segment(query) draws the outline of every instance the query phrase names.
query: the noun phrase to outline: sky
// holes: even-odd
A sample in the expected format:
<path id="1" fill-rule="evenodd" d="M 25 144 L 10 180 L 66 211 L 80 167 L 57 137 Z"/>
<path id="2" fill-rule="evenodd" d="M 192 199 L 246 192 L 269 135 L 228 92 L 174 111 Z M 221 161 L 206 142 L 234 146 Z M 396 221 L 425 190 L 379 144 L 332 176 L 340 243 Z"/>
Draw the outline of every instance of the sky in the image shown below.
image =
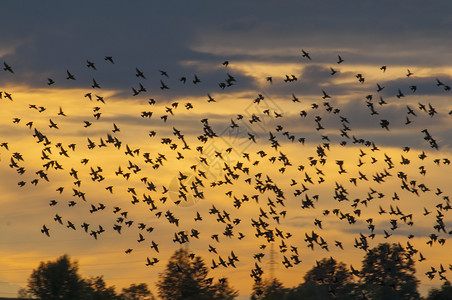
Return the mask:
<path id="1" fill-rule="evenodd" d="M 210 270 L 215 280 L 226 275 L 245 300 L 250 295 L 255 253 L 263 253 L 264 278 L 272 273 L 288 287 L 297 286 L 316 260 L 331 256 L 357 268 L 365 252 L 353 246 L 355 237 L 371 234 L 366 221 L 371 217 L 375 226 L 375 239 L 367 238 L 372 248 L 382 242 L 413 244 L 428 260 L 416 263 L 422 293 L 443 283 L 437 277 L 430 281 L 424 274 L 432 267 L 448 266 L 451 258 L 446 249 L 449 234 L 433 229 L 440 212 L 447 230 L 452 221 L 447 210 L 439 210 L 438 204 L 446 205 L 450 192 L 451 122 L 450 90 L 446 86 L 452 86 L 450 1 L 396 1 L 283 1 L 230 1 L 220 4 L 209 1 L 170 1 L 164 2 L 82 1 L 75 3 L 55 1 L 2 1 L 0 64 L 8 70 L 0 70 L 0 143 L 8 143 L 0 149 L 0 236 L 0 296 L 15 296 L 39 262 L 53 260 L 66 253 L 79 262 L 82 276 L 103 275 L 106 282 L 119 290 L 133 283 L 146 282 L 157 295 L 154 285 L 172 253 L 181 246 L 173 241 L 174 233 L 200 231 L 182 246 L 203 257 L 208 265 L 234 252 L 241 260 L 233 267 Z M 276 238 L 273 246 L 261 237 L 256 237 L 252 221 L 260 218 L 292 237 Z M 314 230 L 327 241 L 329 250 L 308 247 L 304 239 Z M 291 247 L 297 247 L 302 262 L 286 269 L 281 261 L 294 254 Z M 280 188 L 284 193 L 283 205 L 276 202 L 278 195 L 271 190 L 258 191 L 259 182 Z M 413 226 L 400 219 L 401 215 L 388 214 L 395 206 L 405 215 L 413 214 Z M 446 246 L 425 244 L 433 232 L 446 240 Z M 338 185 L 346 189 L 348 201 L 334 199 Z M 331 212 L 335 209 L 355 217 L 354 225 Z M 48 137 L 50 144 L 38 143 L 36 131 Z M 409 190 L 402 190 L 400 175 L 406 174 Z M 228 223 L 234 225 L 232 238 L 223 234 Z M 314 208 L 301 208 L 305 199 L 314 199 Z M 187 200 L 179 198 L 182 184 L 187 186 Z M 101 227 L 106 230 L 95 239 L 89 233 Z M 109 135 L 122 143 L 120 147 L 106 142 Z M 145 266 L 147 257 L 161 260 L 153 266 Z M 156 209 L 142 201 L 144 196 L 153 198 Z M 325 154 L 326 164 L 319 163 L 319 146 Z M 270 132 L 280 144 L 277 149 L 271 146 Z M 178 226 L 165 215 L 168 211 L 179 220 Z M 271 246 L 276 254 L 272 272 L 270 258 Z M 204 142 L 198 137 L 206 133 L 216 133 Z M 149 247 L 152 240 L 159 244 L 159 253 Z M 397 219 L 399 228 L 391 230 L 391 219 Z M 91 224 L 87 234 L 80 226 L 85 222 Z M 49 229 L 50 238 L 40 232 L 44 225 Z M 115 223 L 122 226 L 121 234 L 112 229 Z M 315 219 L 322 220 L 322 229 L 314 224 Z M 343 242 L 344 250 L 335 246 L 335 241 Z M 218 255 L 209 251 L 209 244 L 217 249 Z M 138 228 L 142 222 L 152 233 Z M 214 205 L 221 213 L 209 214 Z M 285 241 L 287 252 L 278 251 Z M 373 180 L 388 172 L 381 182 Z M 63 225 L 53 220 L 59 214 Z M 204 199 L 192 196 L 201 191 Z M 219 243 L 210 237 L 218 233 Z M 195 221 L 198 212 L 204 220 Z M 378 214 L 381 206 L 388 213 Z M 67 79 L 69 71 L 76 80 Z M 72 222 L 77 230 L 66 227 Z M 140 201 L 133 205 L 133 195 Z M 85 200 L 76 195 L 84 192 Z M 389 122 L 387 130 L 380 125 Z M 39 177 L 44 172 L 49 180 Z M 350 206 L 359 198 L 357 207 Z"/>

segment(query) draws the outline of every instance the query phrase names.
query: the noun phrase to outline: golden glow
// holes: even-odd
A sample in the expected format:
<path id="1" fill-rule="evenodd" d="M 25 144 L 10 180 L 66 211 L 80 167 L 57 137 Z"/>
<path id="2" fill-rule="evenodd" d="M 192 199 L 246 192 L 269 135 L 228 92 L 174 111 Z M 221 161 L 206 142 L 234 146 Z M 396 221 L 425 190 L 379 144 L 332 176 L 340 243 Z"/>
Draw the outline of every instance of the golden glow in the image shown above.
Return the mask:
<path id="1" fill-rule="evenodd" d="M 408 240 L 405 233 L 412 232 L 416 236 L 409 241 L 429 259 L 417 264 L 419 279 L 426 285 L 425 271 L 449 258 L 447 247 L 429 246 L 425 244 L 433 230 L 435 207 L 442 199 L 433 193 L 438 187 L 448 196 L 450 166 L 443 163 L 442 159 L 450 156 L 450 149 L 444 147 L 439 151 L 425 151 L 429 158 L 421 162 L 417 156 L 423 151 L 414 146 L 408 153 L 403 153 L 400 146 L 379 146 L 382 150 L 374 152 L 364 145 L 353 145 L 351 140 L 340 137 L 338 115 L 324 113 L 324 107 L 313 110 L 310 102 L 322 102 L 321 84 L 318 93 L 306 95 L 297 92 L 303 103 L 295 103 L 290 99 L 291 91 L 286 95 L 271 91 L 259 105 L 253 102 L 260 92 L 252 90 L 211 93 L 217 102 L 208 103 L 207 95 L 188 96 L 178 99 L 164 99 L 153 106 L 147 103 L 148 98 L 121 98 L 116 90 L 101 90 L 92 93 L 104 97 L 106 103 L 88 99 L 84 89 L 33 88 L 26 86 L 7 86 L 2 89 L 12 92 L 14 101 L 1 100 L 2 142 L 8 142 L 9 150 L 0 147 L 2 180 L 2 204 L 6 208 L 0 215 L 0 230 L 7 233 L 7 244 L 0 252 L 0 280 L 24 286 L 31 271 L 42 261 L 52 260 L 66 252 L 79 262 L 80 270 L 84 276 L 104 275 L 107 284 L 120 288 L 139 282 L 155 283 L 177 244 L 172 241 L 175 232 L 200 230 L 200 240 L 192 238 L 188 247 L 204 258 L 208 266 L 221 255 L 225 259 L 232 249 L 241 259 L 236 268 L 211 270 L 214 277 L 229 277 L 231 284 L 245 294 L 250 292 L 250 267 L 254 264 L 253 255 L 261 250 L 266 255 L 262 263 L 268 277 L 270 245 L 264 250 L 257 248 L 266 241 L 256 238 L 250 220 L 259 218 L 259 208 L 269 213 L 268 196 L 274 201 L 274 193 L 260 194 L 254 188 L 257 173 L 261 173 L 264 182 L 267 175 L 285 191 L 285 207 L 277 206 L 277 211 L 287 210 L 287 214 L 280 224 L 270 218 L 271 226 L 293 234 L 285 243 L 298 247 L 302 263 L 287 270 L 280 263 L 283 254 L 278 253 L 275 273 L 287 287 L 302 283 L 303 274 L 322 258 L 332 256 L 359 268 L 364 252 L 353 247 L 354 238 L 360 233 L 369 234 L 365 220 L 373 217 L 377 235 L 370 245 L 375 246 L 380 242 L 399 242 L 403 245 Z M 377 82 L 382 75 L 378 67 L 367 65 L 336 66 L 344 76 L 332 79 L 331 85 L 355 85 L 330 101 L 334 106 L 352 105 L 352 98 L 365 96 L 362 91 L 374 86 L 367 82 Z M 296 63 L 284 64 L 247 61 L 231 64 L 227 71 L 251 78 L 265 91 L 268 86 L 266 76 L 303 73 L 303 66 Z M 171 188 L 180 173 L 200 178 L 199 170 L 206 173 L 204 198 L 176 207 L 177 191 L 172 190 L 163 195 L 163 186 Z M 44 146 L 32 137 L 35 127 L 51 139 L 51 157 L 62 165 L 63 170 L 46 169 L 50 183 L 41 178 L 36 188 L 31 183 L 46 161 L 41 159 Z M 406 214 L 413 214 L 415 226 L 411 227 L 399 220 L 401 234 L 396 231 L 387 239 L 383 239 L 383 230 L 390 230 L 389 220 L 396 217 L 377 213 L 380 206 L 387 210 L 396 206 Z M 366 124 L 360 115 L 351 115 L 357 120 L 350 125 L 357 136 L 382 135 L 385 131 L 378 126 L 379 116 Z M 251 169 L 250 175 L 237 171 L 241 178 L 233 184 L 209 188 L 209 183 L 225 179 L 225 162 L 231 167 L 240 162 Z M 212 205 L 242 221 L 234 229 L 234 237 L 228 238 L 222 235 L 225 225 L 216 221 L 217 216 L 208 213 Z M 418 184 L 423 183 L 431 189 L 418 197 L 400 189 L 399 171 L 405 172 Z M 321 234 L 329 244 L 329 251 L 307 248 L 303 238 L 313 230 Z M 123 224 L 121 235 L 111 229 L 120 215 L 111 213 L 115 206 L 122 208 L 135 223 L 130 228 Z M 197 137 L 203 133 L 202 118 L 208 118 L 213 129 L 222 136 L 202 144 Z M 301 209 L 301 202 L 306 195 L 293 196 L 303 185 L 309 188 L 308 196 L 320 195 L 314 209 Z M 336 209 L 356 216 L 357 224 L 351 225 L 333 215 L 323 216 L 323 211 Z M 27 170 L 23 176 L 8 167 L 11 155 L 16 152 L 22 154 L 25 160 L 17 162 Z M 359 204 L 360 216 L 350 206 L 353 200 L 367 198 L 371 188 L 385 195 L 378 199 L 374 196 L 367 204 Z M 412 68 L 417 76 L 452 73 L 448 67 L 424 69 Z M 385 75 L 386 81 L 404 78 L 406 67 L 390 67 Z M 324 147 L 328 164 L 311 166 L 308 157 L 317 158 L 317 146 Z M 339 202 L 333 199 L 336 182 L 347 188 L 349 201 Z M 100 224 L 106 232 L 96 240 L 80 227 L 84 221 L 96 230 Z M 143 244 L 137 242 L 140 232 L 138 222 L 155 228 Z M 99 149 L 100 138 L 106 141 L 108 133 L 123 141 L 119 150 L 111 144 Z M 322 115 L 324 121 L 333 120 L 325 132 L 314 130 L 316 115 Z M 243 203 L 240 209 L 233 207 L 233 196 L 239 198 L 259 194 L 259 203 L 252 199 Z M 155 163 L 159 154 L 164 154 L 163 166 L 155 168 L 143 161 L 146 151 Z M 182 66 L 195 66 L 201 71 L 214 70 L 217 66 L 187 60 Z M 308 136 L 306 144 L 288 141 L 281 133 L 286 130 L 298 137 Z M 373 180 L 373 176 L 386 170 L 392 174 L 380 185 Z M 173 135 L 173 127 L 180 130 L 191 150 L 182 149 L 183 143 Z M 153 211 L 142 202 L 143 194 L 149 195 L 159 208 Z M 163 214 L 170 210 L 180 221 L 179 227 L 169 223 Z M 268 139 L 270 131 L 277 136 L 281 146 L 278 150 L 273 149 Z M 388 135 L 400 136 L 409 131 L 402 126 L 393 126 Z M 366 76 L 366 83 L 361 87 L 353 76 L 358 70 Z M 145 267 L 146 257 L 158 257 L 161 261 L 154 267 Z M 102 181 L 92 180 L 91 170 L 101 166 Z M 163 138 L 170 138 L 177 146 L 176 151 L 170 151 L 169 145 L 161 143 Z M 388 170 L 384 154 L 392 158 L 396 170 Z M 86 201 L 73 196 L 73 188 L 86 193 Z M 445 96 L 428 96 L 428 100 L 435 103 L 444 102 Z M 156 191 L 147 191 L 143 176 L 156 186 Z M 159 243 L 160 254 L 148 247 L 152 239 Z M 285 166 L 278 158 L 283 152 L 293 165 Z M 357 179 L 356 187 L 349 179 L 360 177 L 359 172 L 365 173 L 369 181 Z M 105 211 L 89 212 L 93 205 L 97 207 L 100 202 L 106 206 Z M 128 180 L 115 174 L 119 167 L 131 176 Z M 333 139 L 328 150 L 321 135 L 328 135 Z M 81 187 L 75 185 L 77 179 L 69 173 L 72 169 L 78 171 Z M 50 229 L 50 238 L 40 233 L 43 223 Z M 413 161 L 409 166 L 400 165 L 401 155 Z M 357 167 L 360 149 L 367 153 L 362 157 L 363 167 Z M 322 219 L 324 230 L 314 226 L 314 218 Z M 217 256 L 208 251 L 208 244 L 216 246 L 219 252 Z M 140 154 L 125 156 L 126 145 Z M 59 153 L 56 143 L 61 143 L 69 157 Z M 345 252 L 334 246 L 335 240 L 343 241 Z M 346 173 L 339 173 L 338 160 L 343 160 Z M 400 104 L 391 103 L 391 109 L 406 108 L 401 99 Z M 153 111 L 152 118 L 141 118 L 142 111 Z M 96 121 L 93 110 L 100 106 L 101 117 Z M 233 131 L 231 119 L 238 123 L 242 131 Z M 301 110 L 307 110 L 310 116 L 304 119 L 298 116 Z M 132 187 L 140 201 L 133 206 Z M 88 149 L 88 137 L 97 145 L 93 150 Z M 63 218 L 62 226 L 53 219 L 57 213 Z M 202 214 L 203 222 L 193 221 L 198 211 Z M 441 119 L 432 128 L 443 128 L 445 120 Z M 251 123 L 253 114 L 263 120 L 256 124 Z M 67 229 L 67 221 L 74 223 L 77 230 Z M 422 165 L 427 171 L 427 177 L 418 173 Z M 219 233 L 220 243 L 215 242 L 210 236 Z M 131 164 L 137 164 L 142 170 L 134 173 Z M 189 102 L 193 104 L 194 110 L 188 110 L 183 106 Z M 49 207 L 49 200 L 59 201 L 55 207 Z M 238 232 L 244 233 L 245 239 L 237 241 Z M 175 101 L 179 105 L 172 108 L 173 115 L 167 111 Z M 429 116 L 422 116 L 419 122 L 429 122 Z M 346 148 L 338 145 L 342 139 L 348 142 Z M 257 152 L 263 149 L 268 156 L 260 157 Z M 391 200 L 395 190 L 401 200 Z M 278 134 L 275 127 L 281 123 L 284 127 Z M 258 142 L 253 143 L 248 133 L 254 134 Z M 306 173 L 313 179 L 313 185 L 306 181 Z M 433 213 L 423 217 L 424 207 Z M 41 112 L 28 105 L 47 108 Z M 27 182 L 23 188 L 16 185 L 21 180 Z M 66 187 L 61 195 L 55 190 L 59 187 Z M 129 247 L 134 249 L 130 256 L 124 253 Z M 59 128 L 49 128 L 51 119 Z M 21 118 L 19 124 L 13 124 L 13 118 Z M 150 130 L 156 130 L 156 136 L 149 137 Z M 121 129 L 113 134 L 114 123 Z M 78 202 L 74 207 L 67 206 L 70 201 Z M 24 125 L 31 120 L 33 124 L 31 129 Z M 203 145 L 203 155 L 195 149 Z M 200 157 L 206 158 L 208 165 L 200 162 Z M 244 120 L 237 120 L 237 114 L 244 115 Z M 269 160 L 271 155 L 277 158 L 273 164 Z M 60 107 L 67 116 L 58 115 Z M 80 162 L 85 158 L 89 160 L 86 166 Z M 107 186 L 113 186 L 113 193 L 106 190 Z M 273 245 L 278 251 L 280 239 Z M 75 152 L 67 146 L 76 144 Z M 438 108 L 447 108 L 447 104 L 441 103 Z M 438 165 L 432 161 L 437 158 L 442 162 Z M 419 141 L 424 136 L 416 131 Z M 300 164 L 306 168 L 301 171 L 297 169 Z M 184 159 L 177 159 L 179 150 Z M 291 178 L 298 182 L 291 187 Z M 225 153 L 228 148 L 234 149 L 230 154 Z M 168 116 L 166 123 L 159 117 Z M 277 119 L 275 112 L 284 115 Z M 85 121 L 93 123 L 85 128 Z M 251 185 L 244 181 L 251 177 Z M 155 212 L 163 212 L 159 219 Z M 249 162 L 243 153 L 250 155 Z"/>

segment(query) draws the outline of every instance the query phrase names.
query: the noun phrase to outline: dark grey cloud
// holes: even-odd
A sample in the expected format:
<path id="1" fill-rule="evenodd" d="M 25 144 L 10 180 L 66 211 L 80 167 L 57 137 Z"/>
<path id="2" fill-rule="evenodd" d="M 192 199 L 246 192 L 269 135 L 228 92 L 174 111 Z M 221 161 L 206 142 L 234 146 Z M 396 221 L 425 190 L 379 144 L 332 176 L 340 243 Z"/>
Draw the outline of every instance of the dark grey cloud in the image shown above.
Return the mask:
<path id="1" fill-rule="evenodd" d="M 140 67 L 148 71 L 149 76 L 158 77 L 157 69 L 165 69 L 174 74 L 180 74 L 179 61 L 184 60 L 195 60 L 217 62 L 230 58 L 239 61 L 251 58 L 266 61 L 293 61 L 300 53 L 282 53 L 288 48 L 312 48 L 313 61 L 333 63 L 336 58 L 331 52 L 340 53 L 350 63 L 372 62 L 376 63 L 419 64 L 438 65 L 447 61 L 448 53 L 444 38 L 452 29 L 447 10 L 448 2 L 426 4 L 421 2 L 407 6 L 402 3 L 355 3 L 351 5 L 330 1 L 322 3 L 289 1 L 282 4 L 252 1 L 246 3 L 232 2 L 219 9 L 215 5 L 197 1 L 189 3 L 182 2 L 157 4 L 142 2 L 126 5 L 119 1 L 88 3 L 59 3 L 55 1 L 43 3 L 20 3 L 8 1 L 4 6 L 5 15 L 0 22 L 1 28 L 9 28 L 2 33 L 3 49 L 14 49 L 2 58 L 14 65 L 18 74 L 29 74 L 21 79 L 25 82 L 44 83 L 47 76 L 54 75 L 59 83 L 63 81 L 66 69 L 72 70 L 77 74 L 87 73 L 85 60 L 89 59 L 97 63 L 99 70 L 109 75 L 108 84 L 123 84 L 130 87 L 133 83 L 134 67 Z M 197 47 L 205 44 L 211 49 L 225 49 L 224 55 L 195 51 Z M 112 71 L 103 59 L 108 54 L 116 59 L 117 73 Z M 272 54 L 260 54 L 260 49 L 275 50 Z M 230 49 L 247 49 L 236 55 Z M 434 48 L 439 55 L 425 55 Z M 130 81 L 124 81 L 123 74 L 130 74 Z"/>

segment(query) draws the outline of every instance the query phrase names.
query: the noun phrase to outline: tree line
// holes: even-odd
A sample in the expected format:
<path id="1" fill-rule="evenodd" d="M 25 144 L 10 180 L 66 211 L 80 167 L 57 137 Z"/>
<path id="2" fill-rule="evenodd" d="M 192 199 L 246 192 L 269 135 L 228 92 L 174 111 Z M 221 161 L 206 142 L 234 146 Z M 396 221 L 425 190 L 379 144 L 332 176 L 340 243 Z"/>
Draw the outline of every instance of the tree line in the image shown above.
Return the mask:
<path id="1" fill-rule="evenodd" d="M 19 290 L 17 298 L 30 299 L 54 300 L 59 299 L 76 300 L 80 299 L 93 300 L 127 300 L 150 299 L 155 299 L 153 296 L 146 283 L 132 284 L 128 288 L 123 288 L 121 293 L 117 293 L 114 286 L 108 286 L 102 276 L 83 278 L 78 271 L 78 262 L 71 260 L 68 255 L 63 255 L 54 261 L 42 262 L 37 268 L 33 270 L 27 281 L 27 287 Z"/>
<path id="2" fill-rule="evenodd" d="M 359 299 L 380 300 L 443 300 L 452 299 L 452 288 L 450 282 L 446 280 L 440 289 L 431 289 L 426 297 L 421 297 L 418 290 L 419 282 L 415 275 L 415 261 L 400 244 L 393 244 L 383 243 L 367 251 L 363 259 L 361 269 L 356 269 L 352 266 L 348 267 L 343 263 L 337 261 L 331 257 L 317 261 L 315 266 L 304 275 L 304 282 L 293 288 L 285 288 L 277 278 L 255 281 L 251 300 L 268 300 L 272 299 L 283 300 L 293 300 L 297 299 L 310 300 L 322 300 L 326 299 L 349 300 Z"/>
<path id="3" fill-rule="evenodd" d="M 383 243 L 367 251 L 360 269 L 349 267 L 331 257 L 320 260 L 304 275 L 304 282 L 295 287 L 287 288 L 276 278 L 267 279 L 257 278 L 254 283 L 251 300 L 293 300 L 297 299 L 314 300 L 334 299 L 343 300 L 355 299 L 386 300 L 412 300 L 423 299 L 418 292 L 419 281 L 415 276 L 415 263 L 400 244 Z M 26 287 L 21 289 L 18 294 L 18 298 L 52 300 L 56 299 L 75 300 L 145 300 L 156 299 L 146 283 L 133 284 L 117 293 L 115 287 L 107 285 L 102 276 L 84 278 L 79 274 L 77 261 L 73 261 L 68 255 L 63 255 L 54 261 L 42 262 L 32 272 L 28 279 Z M 237 290 L 230 286 L 228 279 L 224 277 L 214 281 L 209 275 L 209 269 L 201 257 L 183 248 L 176 250 L 168 262 L 164 272 L 159 275 L 156 292 L 159 298 L 166 300 L 233 300 L 239 295 Z M 448 280 L 438 289 L 431 289 L 424 300 L 435 300 L 452 299 L 452 286 Z"/>

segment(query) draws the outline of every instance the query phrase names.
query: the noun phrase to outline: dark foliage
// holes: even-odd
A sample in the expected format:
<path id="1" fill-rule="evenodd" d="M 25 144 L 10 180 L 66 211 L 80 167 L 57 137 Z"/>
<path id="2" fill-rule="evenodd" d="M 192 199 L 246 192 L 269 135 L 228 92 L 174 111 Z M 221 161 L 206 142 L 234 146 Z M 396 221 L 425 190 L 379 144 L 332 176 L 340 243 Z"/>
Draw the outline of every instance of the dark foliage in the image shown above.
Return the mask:
<path id="1" fill-rule="evenodd" d="M 367 296 L 373 300 L 386 299 L 400 299 L 402 300 L 419 299 L 420 297 L 418 290 L 419 280 L 416 279 L 414 262 L 410 257 L 406 255 L 404 248 L 397 244 L 393 244 L 383 243 L 368 251 L 363 261 L 361 273 L 361 287 Z"/>
<path id="2" fill-rule="evenodd" d="M 452 287 L 449 281 L 446 281 L 441 287 L 440 289 L 433 289 L 429 291 L 428 296 L 426 299 L 429 300 L 447 300 L 452 299 Z"/>
<path id="3" fill-rule="evenodd" d="M 196 299 L 201 300 L 206 299 L 210 300 L 215 299 L 234 299 L 238 293 L 231 288 L 227 286 L 227 281 L 222 283 L 221 290 L 218 285 L 213 285 L 213 278 L 208 277 L 208 269 L 201 257 L 194 255 L 190 257 L 190 253 L 186 250 L 181 248 L 175 252 L 168 262 L 166 269 L 161 275 L 157 284 L 159 296 L 163 299 L 174 300 L 187 300 Z"/>
<path id="4" fill-rule="evenodd" d="M 32 271 L 32 273 L 28 281 L 28 291 L 34 296 L 40 299 L 45 299 L 49 300 L 58 299 L 74 300 L 83 299 L 86 294 L 86 283 L 80 276 L 78 273 L 78 266 L 77 262 L 72 262 L 67 255 L 63 255 L 54 262 L 50 261 L 45 263 L 41 262 L 38 268 Z"/>

